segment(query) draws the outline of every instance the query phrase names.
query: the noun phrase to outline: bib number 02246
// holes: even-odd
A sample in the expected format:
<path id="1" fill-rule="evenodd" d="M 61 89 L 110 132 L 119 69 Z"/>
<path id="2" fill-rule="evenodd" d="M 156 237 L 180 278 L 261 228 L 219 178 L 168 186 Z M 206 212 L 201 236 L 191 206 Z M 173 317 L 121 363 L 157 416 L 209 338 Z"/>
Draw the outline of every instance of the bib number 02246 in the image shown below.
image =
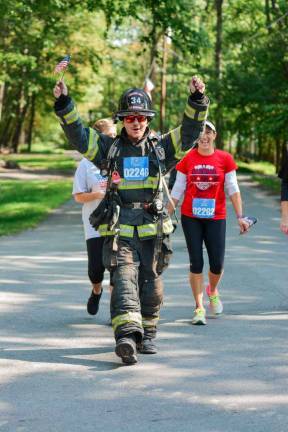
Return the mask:
<path id="1" fill-rule="evenodd" d="M 141 157 L 125 157 L 124 160 L 124 165 L 123 169 L 124 177 L 125 180 L 132 181 L 139 180 L 139 181 L 147 179 L 149 175 L 149 159 L 146 155 Z"/>
<path id="2" fill-rule="evenodd" d="M 136 167 L 138 168 L 124 168 L 124 178 L 128 178 L 139 179 L 140 177 L 143 178 L 147 178 L 149 174 L 149 169 L 148 167 L 144 168 L 140 168 Z"/>

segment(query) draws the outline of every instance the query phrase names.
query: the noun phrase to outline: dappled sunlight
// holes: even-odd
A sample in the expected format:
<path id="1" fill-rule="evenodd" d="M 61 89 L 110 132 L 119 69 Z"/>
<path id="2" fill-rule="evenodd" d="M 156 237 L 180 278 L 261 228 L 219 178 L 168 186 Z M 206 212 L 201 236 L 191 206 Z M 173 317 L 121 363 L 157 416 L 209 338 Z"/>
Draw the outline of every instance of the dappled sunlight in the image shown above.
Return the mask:
<path id="1" fill-rule="evenodd" d="M 259 314 L 247 315 L 242 314 L 240 315 L 226 316 L 226 319 L 236 320 L 261 321 L 270 321 L 268 322 L 275 321 L 280 321 L 284 320 L 284 321 L 288 320 L 288 313 L 287 311 L 285 312 L 269 313 Z"/>
<path id="2" fill-rule="evenodd" d="M 187 260 L 187 263 L 181 264 L 177 263 L 177 264 L 172 262 L 170 266 L 169 267 L 170 270 L 177 269 L 186 269 L 188 273 L 189 265 Z"/>
<path id="3" fill-rule="evenodd" d="M 0 292 L 0 313 L 11 312 L 11 307 L 12 305 L 14 310 L 14 308 L 26 306 L 28 304 L 37 302 L 41 301 L 41 297 L 35 294 L 34 295 L 22 293 L 18 292 L 16 296 L 14 292 L 9 292 L 5 291 L 7 292 Z"/>
<path id="4" fill-rule="evenodd" d="M 13 378 L 9 377 L 1 378 L 1 381 L 9 382 L 14 381 L 16 377 L 38 374 L 44 374 L 48 376 L 51 373 L 63 373 L 67 374 L 91 368 L 96 371 L 103 371 L 117 368 L 121 365 L 115 361 L 115 357 L 111 347 L 74 348 L 66 349 L 59 348 L 31 349 L 10 350 L 0 351 L 0 366 L 9 368 L 11 372 L 13 369 Z M 20 369 L 18 366 L 19 362 L 23 363 Z"/>
<path id="5" fill-rule="evenodd" d="M 288 310 L 286 286 L 287 272 L 287 259 L 283 255 L 283 245 L 287 244 L 275 227 L 272 218 L 256 225 L 248 236 L 239 236 L 235 219 L 227 224 L 228 232 L 225 271 L 220 287 L 225 312 L 220 318 L 212 319 L 207 308 L 207 326 L 193 326 L 191 322 L 194 306 L 189 280 L 189 261 L 181 229 L 174 236 L 174 254 L 169 269 L 164 272 L 164 303 L 161 311 L 157 343 L 159 354 L 151 356 L 139 355 L 139 363 L 131 367 L 124 366 L 114 352 L 114 338 L 112 328 L 108 325 L 110 296 L 107 287 L 109 283 L 106 273 L 99 312 L 96 317 L 87 315 L 86 302 L 91 289 L 87 274 L 87 260 L 81 224 L 72 223 L 71 234 L 63 241 L 62 231 L 67 232 L 64 221 L 66 215 L 60 213 L 38 229 L 18 236 L 15 242 L 6 239 L 1 243 L 2 253 L 0 260 L 1 281 L 0 310 L 0 369 L 6 372 L 0 375 L 3 388 L 0 411 L 13 414 L 19 409 L 30 409 L 25 397 L 36 389 L 38 398 L 46 402 L 53 395 L 57 402 L 64 393 L 71 403 L 77 393 L 76 408 L 81 403 L 81 410 L 97 411 L 109 417 L 109 427 L 117 429 L 119 424 L 110 423 L 114 417 L 107 412 L 125 415 L 125 421 L 136 418 L 134 409 L 151 417 L 152 425 L 159 425 L 157 430 L 167 430 L 167 419 L 181 420 L 181 425 L 188 424 L 192 416 L 224 416 L 229 422 L 234 415 L 245 414 L 252 425 L 255 412 L 263 417 L 277 411 L 277 416 L 286 410 L 287 398 L 283 390 L 288 384 L 288 355 L 286 346 Z M 212 432 L 223 432 L 223 424 L 214 427 Z M 14 395 L 12 405 L 4 403 L 11 400 L 12 390 Z M 205 250 L 205 271 L 207 273 L 207 255 Z M 165 414 L 159 414 L 159 406 L 165 410 Z M 237 432 L 237 426 L 226 430 Z M 70 213 L 74 221 L 79 217 Z"/>
<path id="6" fill-rule="evenodd" d="M 66 255 L 64 254 L 60 256 L 58 255 L 52 256 L 54 255 L 11 255 L 6 258 L 6 262 L 17 262 L 17 266 L 22 265 L 23 267 L 27 267 L 25 266 L 32 261 L 32 262 L 43 261 L 44 264 L 52 263 L 56 263 L 61 262 L 59 263 L 68 262 L 78 262 L 82 261 L 86 262 L 87 261 L 87 257 L 83 254 L 81 258 L 78 253 L 75 257 L 74 257 L 67 253 Z M 2 258 L 2 259 L 5 265 L 5 258 Z"/>
<path id="7" fill-rule="evenodd" d="M 20 285 L 25 283 L 24 281 L 11 279 L 0 279 L 0 284 L 11 285 Z"/>
<path id="8" fill-rule="evenodd" d="M 48 281 L 50 280 L 46 280 L 40 283 L 42 287 L 43 285 L 43 289 L 46 285 L 48 286 L 52 285 L 52 286 L 56 285 L 59 287 L 67 285 L 73 286 L 74 285 L 78 285 L 80 290 L 82 287 L 86 285 L 88 286 L 89 284 L 85 278 L 81 277 L 74 277 L 70 279 L 66 279 L 62 278 L 60 274 L 52 274 L 55 279 Z M 49 277 L 49 273 L 44 276 Z"/>
<path id="9" fill-rule="evenodd" d="M 57 304 L 57 307 L 60 309 L 69 310 L 73 311 L 74 310 L 83 311 L 83 305 L 71 305 L 63 304 L 61 305 Z"/>
<path id="10" fill-rule="evenodd" d="M 272 408 L 278 406 L 285 406 L 288 402 L 288 395 L 258 394 L 246 392 L 240 395 L 229 393 L 228 395 L 214 394 L 213 397 L 208 395 L 202 396 L 198 394 L 193 395 L 190 392 L 173 392 L 161 395 L 165 399 L 177 399 L 177 402 L 183 401 L 194 404 L 196 402 L 202 405 L 215 406 L 226 411 L 237 409 L 241 409 L 242 413 L 244 411 L 264 410 L 268 408 Z"/>
<path id="11" fill-rule="evenodd" d="M 2 344 L 6 344 L 14 348 L 4 348 L 2 347 L 0 351 L 1 353 L 6 352 L 26 350 L 28 346 L 29 348 L 37 350 L 42 347 L 50 347 L 46 349 L 61 347 L 63 350 L 64 348 L 71 349 L 71 343 L 70 339 L 52 334 L 48 337 L 41 335 L 38 336 L 33 334 L 26 337 L 4 336 L 0 336 L 0 341 Z M 100 343 L 104 345 L 111 345 L 111 349 L 113 346 L 113 338 L 112 333 L 113 332 L 109 331 L 109 335 L 105 334 L 107 332 L 103 332 L 100 337 L 95 336 L 92 340 L 95 347 Z M 77 336 L 75 334 L 73 337 L 73 343 L 81 345 L 85 349 L 91 347 L 91 338 L 85 336 L 84 338 L 82 334 Z M 92 327 L 90 324 L 90 328 Z"/>

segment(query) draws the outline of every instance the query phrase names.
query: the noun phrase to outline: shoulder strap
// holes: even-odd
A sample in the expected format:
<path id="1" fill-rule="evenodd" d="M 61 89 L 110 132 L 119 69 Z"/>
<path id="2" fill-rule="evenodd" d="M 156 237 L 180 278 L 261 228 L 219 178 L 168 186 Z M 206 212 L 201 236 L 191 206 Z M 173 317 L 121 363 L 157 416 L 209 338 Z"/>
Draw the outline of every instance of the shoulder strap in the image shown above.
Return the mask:
<path id="1" fill-rule="evenodd" d="M 163 188 L 162 183 L 163 179 L 160 161 L 156 150 L 154 141 L 157 141 L 158 143 L 158 139 L 153 137 L 152 139 L 148 139 L 149 144 L 156 157 L 157 162 L 158 166 L 158 182 L 156 191 L 154 192 L 153 199 L 154 199 L 159 192 L 162 192 Z"/>
<path id="2" fill-rule="evenodd" d="M 108 152 L 107 157 L 107 163 L 108 177 L 106 195 L 110 192 L 111 188 L 112 180 L 112 174 L 114 170 L 113 160 L 118 156 L 120 151 L 120 147 L 118 145 L 120 138 L 121 137 L 117 136 L 111 145 Z"/>
<path id="3" fill-rule="evenodd" d="M 119 153 L 120 152 L 120 148 L 119 148 L 118 144 L 120 140 L 120 138 L 121 137 L 117 136 L 110 147 L 109 151 L 108 152 L 107 158 L 109 162 L 115 158 Z"/>

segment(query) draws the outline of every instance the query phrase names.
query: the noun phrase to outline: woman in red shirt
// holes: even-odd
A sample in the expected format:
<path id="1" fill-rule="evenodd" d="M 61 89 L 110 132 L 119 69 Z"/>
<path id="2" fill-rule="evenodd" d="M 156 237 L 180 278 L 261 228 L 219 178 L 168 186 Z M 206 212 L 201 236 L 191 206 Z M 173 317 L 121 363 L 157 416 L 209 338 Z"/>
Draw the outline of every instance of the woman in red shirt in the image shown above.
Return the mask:
<path id="1" fill-rule="evenodd" d="M 214 143 L 216 136 L 216 129 L 212 122 L 206 121 L 206 126 L 203 134 L 199 139 L 197 148 L 192 149 L 177 165 L 177 178 L 171 194 L 175 207 L 184 193 L 184 198 L 181 209 L 181 220 L 190 260 L 190 282 L 195 301 L 195 309 L 191 324 L 206 324 L 205 309 L 203 305 L 203 241 L 205 244 L 209 259 L 209 283 L 206 290 L 210 303 L 211 312 L 216 315 L 222 314 L 223 308 L 219 295 L 218 287 L 223 271 L 225 248 L 226 224 L 226 210 L 225 187 L 231 200 L 237 218 L 241 234 L 249 230 L 249 224 L 244 218 L 242 211 L 242 202 L 236 176 L 237 165 L 229 153 L 215 148 Z M 173 210 L 171 203 L 167 208 L 171 214 Z"/>

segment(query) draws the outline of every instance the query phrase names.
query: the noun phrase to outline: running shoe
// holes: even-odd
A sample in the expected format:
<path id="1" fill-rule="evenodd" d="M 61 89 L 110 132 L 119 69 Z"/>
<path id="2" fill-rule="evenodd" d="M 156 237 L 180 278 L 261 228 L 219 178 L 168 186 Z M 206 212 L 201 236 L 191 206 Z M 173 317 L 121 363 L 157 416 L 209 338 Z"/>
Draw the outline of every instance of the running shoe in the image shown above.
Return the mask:
<path id="1" fill-rule="evenodd" d="M 206 312 L 204 308 L 196 308 L 194 312 L 194 314 L 192 320 L 192 324 L 195 325 L 206 325 Z"/>
<path id="2" fill-rule="evenodd" d="M 95 294 L 93 290 L 92 291 L 87 303 L 87 312 L 91 315 L 96 315 L 99 309 L 99 304 L 103 289 L 102 289 L 100 293 L 101 294 Z"/>
<path id="3" fill-rule="evenodd" d="M 210 310 L 214 315 L 218 315 L 222 314 L 223 310 L 223 305 L 220 299 L 220 298 L 219 294 L 213 295 L 211 295 L 210 289 L 210 285 L 207 285 L 206 290 L 209 300 L 209 306 Z"/>

